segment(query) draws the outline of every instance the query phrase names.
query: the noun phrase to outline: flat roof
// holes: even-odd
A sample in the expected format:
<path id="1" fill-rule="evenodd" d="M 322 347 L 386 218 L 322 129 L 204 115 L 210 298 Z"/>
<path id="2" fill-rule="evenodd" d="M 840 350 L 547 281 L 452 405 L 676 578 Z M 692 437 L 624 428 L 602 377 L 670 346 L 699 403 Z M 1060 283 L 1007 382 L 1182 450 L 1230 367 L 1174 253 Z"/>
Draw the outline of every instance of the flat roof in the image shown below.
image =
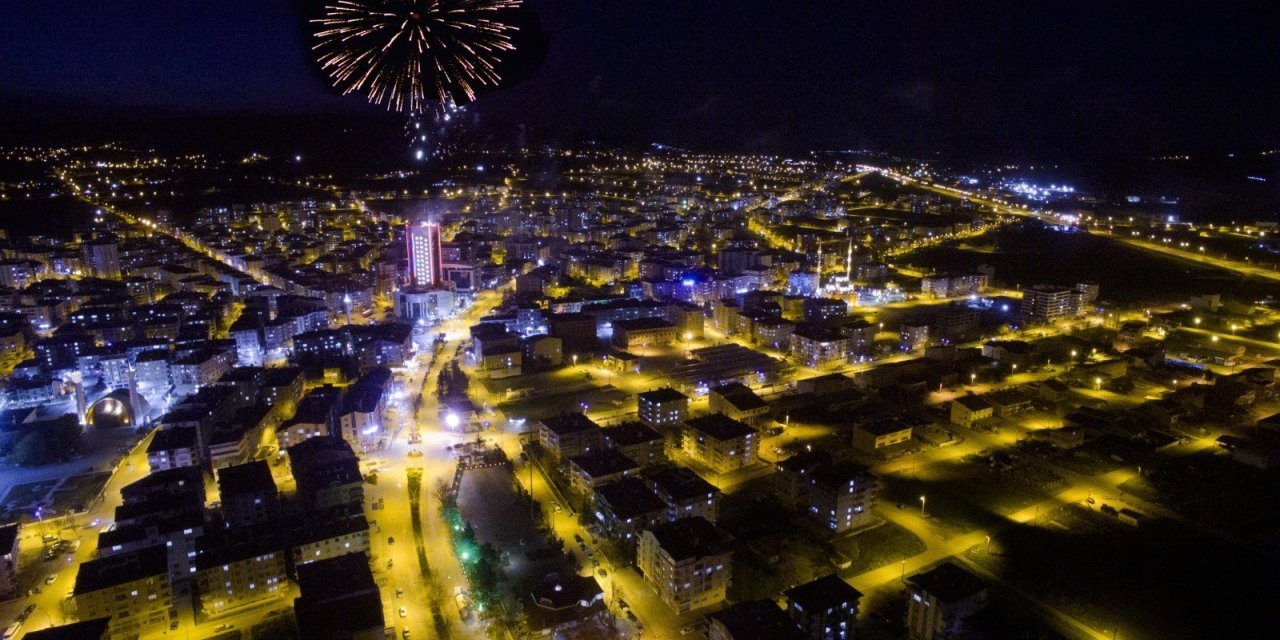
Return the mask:
<path id="1" fill-rule="evenodd" d="M 23 636 L 24 640 L 101 640 L 106 637 L 111 618 L 104 617 L 30 632 Z"/>
<path id="2" fill-rule="evenodd" d="M 582 432 L 600 428 L 598 424 L 591 420 L 584 414 L 580 412 L 554 415 L 542 419 L 541 423 L 551 431 L 559 435 Z"/>
<path id="3" fill-rule="evenodd" d="M 979 577 L 960 567 L 950 562 L 944 562 L 930 571 L 914 575 L 908 578 L 908 583 L 931 595 L 942 603 L 953 603 L 970 597 L 986 589 L 986 585 Z"/>
<path id="4" fill-rule="evenodd" d="M 824 610 L 843 607 L 846 603 L 854 608 L 863 594 L 847 582 L 834 574 L 829 575 L 795 587 L 784 592 L 789 601 L 797 603 L 806 608 Z"/>
<path id="5" fill-rule="evenodd" d="M 640 468 L 636 462 L 618 450 L 610 448 L 602 448 L 594 452 L 569 458 L 569 462 L 590 477 L 600 477 L 622 473 Z"/>
<path id="6" fill-rule="evenodd" d="M 230 466 L 220 469 L 218 473 L 218 483 L 220 496 L 225 500 L 227 496 L 233 496 L 251 494 L 256 492 L 274 494 L 277 490 L 268 463 L 262 459 L 243 464 Z"/>
<path id="7" fill-rule="evenodd" d="M 644 479 L 660 494 L 666 494 L 670 500 L 680 502 L 691 499 L 701 499 L 719 493 L 719 489 L 686 467 L 668 466 L 650 470 L 644 474 Z"/>
<path id="8" fill-rule="evenodd" d="M 620 446 L 628 446 L 663 440 L 662 434 L 640 422 L 625 422 L 616 426 L 604 428 L 604 435 L 612 442 Z"/>
<path id="9" fill-rule="evenodd" d="M 728 552 L 732 537 L 728 534 L 700 516 L 694 516 L 659 525 L 648 531 L 655 537 L 661 548 L 675 560 L 681 560 L 697 557 L 715 555 Z"/>
<path id="10" fill-rule="evenodd" d="M 720 413 L 716 413 L 705 416 L 690 419 L 685 422 L 687 426 L 701 433 L 721 441 L 744 437 L 756 433 L 755 429 L 739 421 Z"/>
<path id="11" fill-rule="evenodd" d="M 666 510 L 667 505 L 644 481 L 634 477 L 626 477 L 594 489 L 596 498 L 608 505 L 616 517 L 626 520 L 650 513 Z"/>
<path id="12" fill-rule="evenodd" d="M 688 400 L 689 398 L 675 389 L 670 387 L 665 387 L 640 393 L 638 397 L 650 402 L 661 403 L 682 400 Z"/>
<path id="13" fill-rule="evenodd" d="M 803 640 L 807 637 L 796 622 L 772 600 L 755 600 L 736 603 L 724 609 L 708 614 L 708 618 L 718 622 L 723 626 L 733 640 Z"/>
<path id="14" fill-rule="evenodd" d="M 76 577 L 73 591 L 76 596 L 155 576 L 167 577 L 168 567 L 167 549 L 163 544 L 157 545 L 140 550 L 87 561 L 81 564 Z"/>

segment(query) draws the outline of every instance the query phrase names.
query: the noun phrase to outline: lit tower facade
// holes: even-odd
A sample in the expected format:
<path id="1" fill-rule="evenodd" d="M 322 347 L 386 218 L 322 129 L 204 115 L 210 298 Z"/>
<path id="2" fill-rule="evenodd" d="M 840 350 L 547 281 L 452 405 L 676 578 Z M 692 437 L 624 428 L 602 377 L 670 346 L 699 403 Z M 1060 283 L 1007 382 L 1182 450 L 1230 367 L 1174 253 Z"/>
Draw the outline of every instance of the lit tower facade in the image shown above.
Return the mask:
<path id="1" fill-rule="evenodd" d="M 415 225 L 409 225 L 406 230 L 406 241 L 409 264 L 409 281 L 410 285 L 429 286 L 442 280 L 441 240 L 439 223 L 426 222 Z"/>

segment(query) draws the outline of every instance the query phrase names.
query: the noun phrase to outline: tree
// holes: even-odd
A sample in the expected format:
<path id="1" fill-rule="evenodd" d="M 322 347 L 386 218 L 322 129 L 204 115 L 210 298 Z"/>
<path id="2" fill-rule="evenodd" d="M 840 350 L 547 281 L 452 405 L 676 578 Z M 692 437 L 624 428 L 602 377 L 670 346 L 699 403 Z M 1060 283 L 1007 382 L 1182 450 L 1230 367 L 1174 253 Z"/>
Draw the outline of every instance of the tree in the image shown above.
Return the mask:
<path id="1" fill-rule="evenodd" d="M 449 481 L 443 478 L 438 478 L 434 484 L 432 492 L 433 497 L 437 500 L 442 508 L 452 502 L 452 496 L 451 485 Z"/>
<path id="2" fill-rule="evenodd" d="M 20 466 L 37 466 L 66 460 L 79 452 L 82 445 L 82 429 L 75 416 L 68 415 L 55 420 L 35 425 L 19 440 L 15 443 L 5 459 L 8 463 Z"/>

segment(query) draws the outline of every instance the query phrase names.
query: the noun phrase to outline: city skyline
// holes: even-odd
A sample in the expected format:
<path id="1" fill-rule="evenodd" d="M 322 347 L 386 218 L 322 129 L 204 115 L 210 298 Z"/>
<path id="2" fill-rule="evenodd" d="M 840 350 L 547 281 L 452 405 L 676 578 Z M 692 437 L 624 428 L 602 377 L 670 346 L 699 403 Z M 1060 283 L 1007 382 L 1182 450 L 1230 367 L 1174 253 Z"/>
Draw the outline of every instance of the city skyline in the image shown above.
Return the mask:
<path id="1" fill-rule="evenodd" d="M 1280 25 L 1270 7 L 1110 3 L 602 2 L 538 0 L 318 0 L 95 4 L 55 0 L 0 6 L 0 640 L 1198 640 L 1272 637 L 1280 561 L 1280 121 L 1274 117 Z"/>

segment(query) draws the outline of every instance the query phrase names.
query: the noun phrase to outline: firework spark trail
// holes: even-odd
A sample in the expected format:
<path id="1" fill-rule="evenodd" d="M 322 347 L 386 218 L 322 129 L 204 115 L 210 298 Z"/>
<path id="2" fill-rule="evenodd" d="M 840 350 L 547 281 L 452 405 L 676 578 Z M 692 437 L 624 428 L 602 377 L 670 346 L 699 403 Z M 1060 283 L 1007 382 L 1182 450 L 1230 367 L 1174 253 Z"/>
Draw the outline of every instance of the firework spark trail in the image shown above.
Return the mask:
<path id="1" fill-rule="evenodd" d="M 497 85 L 501 79 L 496 69 L 503 53 L 515 50 L 510 37 L 517 28 L 501 20 L 501 12 L 518 8 L 523 0 L 341 0 L 325 7 L 324 17 L 311 21 L 318 26 L 314 33 L 317 60 L 343 94 L 363 93 L 370 102 L 398 111 L 420 112 L 432 108 L 446 108 L 475 100 L 478 87 Z M 435 97 L 428 99 L 429 89 Z"/>

